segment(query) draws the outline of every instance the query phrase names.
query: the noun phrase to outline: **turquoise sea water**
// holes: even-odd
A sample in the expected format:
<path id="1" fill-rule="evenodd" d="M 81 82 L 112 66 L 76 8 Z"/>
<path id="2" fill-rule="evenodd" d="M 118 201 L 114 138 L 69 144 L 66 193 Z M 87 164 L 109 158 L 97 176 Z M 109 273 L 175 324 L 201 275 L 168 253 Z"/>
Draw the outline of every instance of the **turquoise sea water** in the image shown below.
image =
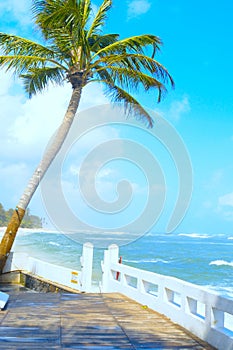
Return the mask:
<path id="1" fill-rule="evenodd" d="M 226 296 L 233 298 L 233 235 L 227 234 L 208 235 L 206 234 L 162 234 L 150 233 L 134 242 L 125 246 L 120 247 L 120 253 L 124 263 L 132 266 L 161 274 L 173 276 L 199 285 L 206 286 L 217 291 Z M 82 250 L 82 246 L 64 235 L 56 233 L 25 230 L 20 230 L 14 245 L 14 250 L 28 253 L 31 256 L 56 264 L 80 270 L 80 258 Z M 97 284 L 101 277 L 101 271 L 100 262 L 103 258 L 103 250 L 99 249 L 94 249 L 94 269 L 93 278 Z"/>

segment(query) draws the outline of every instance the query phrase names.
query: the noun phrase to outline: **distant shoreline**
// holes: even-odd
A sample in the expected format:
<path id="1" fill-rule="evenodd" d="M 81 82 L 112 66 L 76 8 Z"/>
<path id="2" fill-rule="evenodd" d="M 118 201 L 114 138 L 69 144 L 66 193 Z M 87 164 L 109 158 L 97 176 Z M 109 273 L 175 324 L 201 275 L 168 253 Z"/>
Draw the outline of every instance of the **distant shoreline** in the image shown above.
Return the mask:
<path id="1" fill-rule="evenodd" d="M 40 228 L 21 228 L 21 226 L 18 230 L 18 234 L 21 235 L 19 234 L 32 233 L 37 233 L 35 232 L 42 233 L 52 233 L 56 234 L 60 232 L 57 231 L 52 229 Z M 2 236 L 3 235 L 5 230 L 6 230 L 6 227 L 0 227 L 0 236 Z"/>

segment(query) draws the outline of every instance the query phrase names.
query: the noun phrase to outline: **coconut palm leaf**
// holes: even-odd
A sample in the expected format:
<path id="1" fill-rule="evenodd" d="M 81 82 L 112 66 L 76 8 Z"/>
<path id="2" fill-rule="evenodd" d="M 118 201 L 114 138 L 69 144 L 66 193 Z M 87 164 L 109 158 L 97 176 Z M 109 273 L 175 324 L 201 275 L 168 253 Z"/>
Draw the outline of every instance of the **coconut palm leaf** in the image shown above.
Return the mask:
<path id="1" fill-rule="evenodd" d="M 136 90 L 141 86 L 147 91 L 150 89 L 155 88 L 159 90 L 160 91 L 164 90 L 165 93 L 166 89 L 164 85 L 158 80 L 140 71 L 132 70 L 130 69 L 112 66 L 107 67 L 107 68 L 112 78 L 116 85 L 124 87 L 124 89 L 131 91 L 135 91 Z M 105 70 L 106 68 L 104 67 L 100 67 L 95 71 L 99 72 L 101 70 Z"/>
<path id="2" fill-rule="evenodd" d="M 154 122 L 150 115 L 142 105 L 138 102 L 136 98 L 135 98 L 126 91 L 119 87 L 115 85 L 110 84 L 109 81 L 101 81 L 106 84 L 104 85 L 106 86 L 105 91 L 105 95 L 110 98 L 111 101 L 115 103 L 119 103 L 123 104 L 125 112 L 127 116 L 133 115 L 136 119 L 145 121 L 148 126 L 148 127 L 152 127 Z"/>
<path id="3" fill-rule="evenodd" d="M 37 23 L 40 27 L 45 35 L 46 38 L 50 37 L 54 30 L 55 29 L 64 29 L 69 31 L 70 33 L 74 31 L 82 31 L 86 25 L 89 20 L 91 9 L 90 0 L 67 0 L 59 1 L 49 0 L 45 1 L 37 0 L 33 0 L 32 10 L 34 14 Z"/>
<path id="4" fill-rule="evenodd" d="M 7 55 L 11 54 L 18 55 L 22 55 L 26 52 L 28 57 L 30 55 L 37 56 L 47 58 L 51 58 L 51 59 L 55 57 L 55 55 L 54 51 L 50 49 L 50 48 L 37 43 L 28 39 L 23 38 L 16 35 L 12 35 L 0 32 L 0 45 L 2 53 L 7 56 Z"/>
<path id="5" fill-rule="evenodd" d="M 25 56 L 16 55 L 12 56 L 0 56 L 0 66 L 5 67 L 7 71 L 13 69 L 15 74 L 17 75 L 21 75 L 22 74 L 29 69 L 38 66 L 45 67 L 47 61 L 45 58 L 41 58 L 36 56 Z"/>
<path id="6" fill-rule="evenodd" d="M 104 35 L 93 35 L 90 37 L 88 37 L 88 42 L 90 47 L 90 51 L 93 52 L 99 52 L 99 50 L 106 47 L 111 44 L 115 42 L 119 39 L 119 35 L 117 34 L 108 34 Z"/>
<path id="7" fill-rule="evenodd" d="M 123 103 L 125 109 L 126 115 L 130 116 L 131 112 L 133 114 L 135 118 L 143 120 L 147 124 L 148 128 L 153 126 L 153 120 L 149 114 L 145 109 L 133 96 L 123 89 L 115 85 L 115 82 L 113 78 L 109 73 L 107 70 L 103 70 L 99 68 L 98 75 L 99 75 L 99 79 L 95 79 L 94 81 L 96 81 L 105 85 L 105 89 L 104 92 L 106 96 L 110 98 L 112 102 Z"/>
<path id="8" fill-rule="evenodd" d="M 121 65 L 126 68 L 128 68 L 134 71 L 134 70 L 146 72 L 149 76 L 151 73 L 151 75 L 156 77 L 161 80 L 164 84 L 171 84 L 171 86 L 174 86 L 174 81 L 170 74 L 169 73 L 166 68 L 157 61 L 147 56 L 140 54 L 129 54 L 125 55 L 116 55 L 116 57 L 110 57 L 111 62 L 113 60 L 114 64 L 117 65 L 119 60 L 120 65 Z"/>
<path id="9" fill-rule="evenodd" d="M 98 34 L 100 29 L 100 28 L 104 26 L 106 17 L 107 17 L 107 13 L 111 7 L 112 5 L 112 0 L 104 0 L 97 13 L 93 21 L 87 34 L 87 36 L 88 38 L 92 36 L 94 35 L 92 34 Z"/>
<path id="10" fill-rule="evenodd" d="M 116 42 L 109 45 L 98 52 L 98 54 L 103 53 L 106 55 L 118 52 L 119 48 L 123 49 L 128 50 L 129 53 L 134 52 L 143 54 L 144 52 L 144 48 L 150 46 L 152 46 L 153 52 L 153 54 L 159 50 L 159 45 L 161 45 L 162 44 L 160 39 L 156 36 L 152 35 L 138 35 L 140 36 L 136 36 L 120 40 Z"/>
<path id="11" fill-rule="evenodd" d="M 21 77 L 23 80 L 25 90 L 31 99 L 32 96 L 45 89 L 46 85 L 47 87 L 50 81 L 53 84 L 62 85 L 64 82 L 65 78 L 64 73 L 62 69 L 58 67 L 47 67 L 43 68 L 38 68 L 30 69 L 27 74 L 22 74 Z"/>
<path id="12" fill-rule="evenodd" d="M 174 82 L 171 76 L 164 66 L 163 66 L 157 61 L 151 58 L 141 54 L 119 54 L 117 55 L 111 55 L 102 57 L 98 60 L 92 64 L 91 68 L 98 67 L 97 70 L 99 70 L 100 66 L 116 70 L 117 67 L 125 70 L 125 75 L 128 71 L 128 77 L 131 72 L 133 77 L 137 71 L 140 76 L 140 72 L 143 72 L 150 76 L 149 73 L 154 76 L 161 81 L 159 82 L 169 83 L 174 87 Z"/>

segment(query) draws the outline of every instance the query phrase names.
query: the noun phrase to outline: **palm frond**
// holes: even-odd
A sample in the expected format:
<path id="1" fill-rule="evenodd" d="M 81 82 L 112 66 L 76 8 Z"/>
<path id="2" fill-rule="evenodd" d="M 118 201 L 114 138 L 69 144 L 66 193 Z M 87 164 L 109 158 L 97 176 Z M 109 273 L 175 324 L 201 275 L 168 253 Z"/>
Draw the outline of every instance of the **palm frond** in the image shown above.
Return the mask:
<path id="1" fill-rule="evenodd" d="M 92 36 L 93 34 L 97 34 L 102 26 L 104 25 L 107 14 L 112 5 L 112 0 L 104 0 L 102 4 L 99 8 L 97 13 L 93 21 L 87 34 L 87 36 L 88 38 Z"/>
<path id="2" fill-rule="evenodd" d="M 130 71 L 145 72 L 148 74 L 150 74 L 160 80 L 164 83 L 170 83 L 174 87 L 174 82 L 171 76 L 165 67 L 157 61 L 150 57 L 146 56 L 142 54 L 116 54 L 112 55 L 105 56 L 100 58 L 96 61 L 90 66 L 91 69 L 95 69 L 95 67 L 103 66 L 108 67 L 116 67 Z"/>
<path id="3" fill-rule="evenodd" d="M 96 52 L 107 46 L 108 46 L 115 42 L 119 39 L 119 35 L 117 34 L 108 34 L 106 35 L 92 35 L 92 36 L 88 38 L 89 45 L 90 47 L 90 51 L 95 52 Z"/>
<path id="4" fill-rule="evenodd" d="M 97 74 L 98 74 L 107 70 L 109 75 L 116 85 L 121 86 L 124 90 L 131 91 L 137 91 L 141 86 L 146 91 L 153 89 L 158 89 L 158 101 L 160 101 L 161 95 L 167 91 L 165 85 L 158 80 L 151 76 L 142 72 L 130 69 L 125 68 L 121 68 L 113 66 L 103 67 L 101 66 L 96 69 Z M 104 73 L 100 75 L 102 77 Z"/>
<path id="5" fill-rule="evenodd" d="M 85 29 L 89 20 L 91 8 L 90 4 L 90 0 L 49 0 L 45 1 L 39 0 L 33 0 L 33 11 L 35 16 L 35 20 L 41 29 L 46 39 L 50 39 L 63 55 L 70 63 L 70 65 L 77 65 L 82 69 L 86 61 L 90 56 L 89 44 L 86 36 L 87 30 Z"/>
<path id="6" fill-rule="evenodd" d="M 115 85 L 110 84 L 109 81 L 102 81 L 100 82 L 104 83 L 106 88 L 104 93 L 112 102 L 117 103 L 121 103 L 123 104 L 126 116 L 128 117 L 132 115 L 135 118 L 139 120 L 146 121 L 147 126 L 151 128 L 152 126 L 153 128 L 153 120 L 150 115 L 136 99 L 126 91 L 123 89 Z"/>
<path id="7" fill-rule="evenodd" d="M 90 0 L 80 0 L 79 10 L 82 14 L 82 28 L 84 29 L 86 26 L 89 20 L 90 15 L 91 11 L 91 4 Z"/>
<path id="8" fill-rule="evenodd" d="M 49 48 L 25 38 L 20 37 L 15 35 L 7 34 L 0 32 L 0 48 L 5 55 L 11 54 L 18 55 L 22 55 L 26 53 L 29 57 L 30 55 L 37 56 L 38 56 L 46 58 L 54 59 L 56 55 L 54 51 Z"/>
<path id="9" fill-rule="evenodd" d="M 41 92 L 48 84 L 50 82 L 60 85 L 64 82 L 64 78 L 65 78 L 63 70 L 62 70 L 58 67 L 44 67 L 42 68 L 33 68 L 29 70 L 27 74 L 22 74 L 21 77 L 23 80 L 25 90 L 29 96 L 30 98 L 38 92 Z"/>
<path id="10" fill-rule="evenodd" d="M 114 85 L 114 81 L 111 74 L 108 72 L 108 68 L 107 70 L 105 66 L 105 70 L 102 66 L 96 66 L 96 71 L 95 69 L 96 74 L 92 75 L 94 76 L 88 81 L 91 82 L 98 81 L 109 82 L 109 84 Z M 99 77 L 95 79 L 94 75 L 95 76 Z"/>
<path id="11" fill-rule="evenodd" d="M 108 55 L 114 53 L 119 53 L 125 51 L 129 53 L 136 53 L 143 54 L 144 52 L 144 48 L 147 47 L 151 46 L 153 50 L 152 56 L 154 56 L 155 52 L 159 50 L 162 43 L 159 37 L 152 35 L 138 35 L 140 36 L 135 36 L 128 38 L 120 40 L 102 49 L 98 52 L 97 52 L 96 56 L 102 54 Z"/>
<path id="12" fill-rule="evenodd" d="M 54 29 L 62 27 L 61 26 L 61 22 L 63 22 L 63 26 L 65 26 L 70 17 L 69 11 L 66 11 L 66 9 L 67 1 L 61 0 L 32 0 L 32 12 L 34 15 L 35 21 L 39 26 L 42 30 L 45 35 L 49 33 L 49 29 L 54 28 Z"/>
<path id="13" fill-rule="evenodd" d="M 55 29 L 68 29 L 70 33 L 74 30 L 83 30 L 85 27 L 89 19 L 91 8 L 90 4 L 90 0 L 49 0 L 45 1 L 41 0 L 33 0 L 32 10 L 34 14 L 35 20 L 42 30 L 46 38 L 51 37 Z"/>
<path id="14" fill-rule="evenodd" d="M 26 71 L 34 67 L 38 66 L 45 67 L 47 61 L 45 58 L 41 58 L 36 56 L 27 56 L 16 55 L 12 56 L 0 56 L 0 67 L 6 67 L 6 71 L 13 69 L 16 75 L 20 75 L 24 73 Z"/>

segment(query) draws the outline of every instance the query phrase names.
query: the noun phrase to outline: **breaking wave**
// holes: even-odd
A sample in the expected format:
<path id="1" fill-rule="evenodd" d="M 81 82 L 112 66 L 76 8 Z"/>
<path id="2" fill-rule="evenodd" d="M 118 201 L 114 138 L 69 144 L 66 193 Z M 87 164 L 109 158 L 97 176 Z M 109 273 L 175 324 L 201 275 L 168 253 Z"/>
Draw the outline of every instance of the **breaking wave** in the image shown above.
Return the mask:
<path id="1" fill-rule="evenodd" d="M 179 236 L 183 236 L 193 238 L 200 238 L 204 239 L 212 237 L 212 236 L 205 234 L 193 233 L 187 234 L 189 233 L 181 233 L 177 235 Z"/>
<path id="2" fill-rule="evenodd" d="M 232 262 L 228 262 L 224 260 L 214 260 L 216 261 L 212 261 L 208 264 L 210 265 L 223 266 L 228 266 L 233 267 L 233 260 Z"/>
<path id="3" fill-rule="evenodd" d="M 168 264 L 172 262 L 170 261 L 169 261 L 161 259 L 144 259 L 132 260 L 122 259 L 125 261 L 123 262 L 132 263 L 140 264 L 145 263 L 159 263 Z"/>

